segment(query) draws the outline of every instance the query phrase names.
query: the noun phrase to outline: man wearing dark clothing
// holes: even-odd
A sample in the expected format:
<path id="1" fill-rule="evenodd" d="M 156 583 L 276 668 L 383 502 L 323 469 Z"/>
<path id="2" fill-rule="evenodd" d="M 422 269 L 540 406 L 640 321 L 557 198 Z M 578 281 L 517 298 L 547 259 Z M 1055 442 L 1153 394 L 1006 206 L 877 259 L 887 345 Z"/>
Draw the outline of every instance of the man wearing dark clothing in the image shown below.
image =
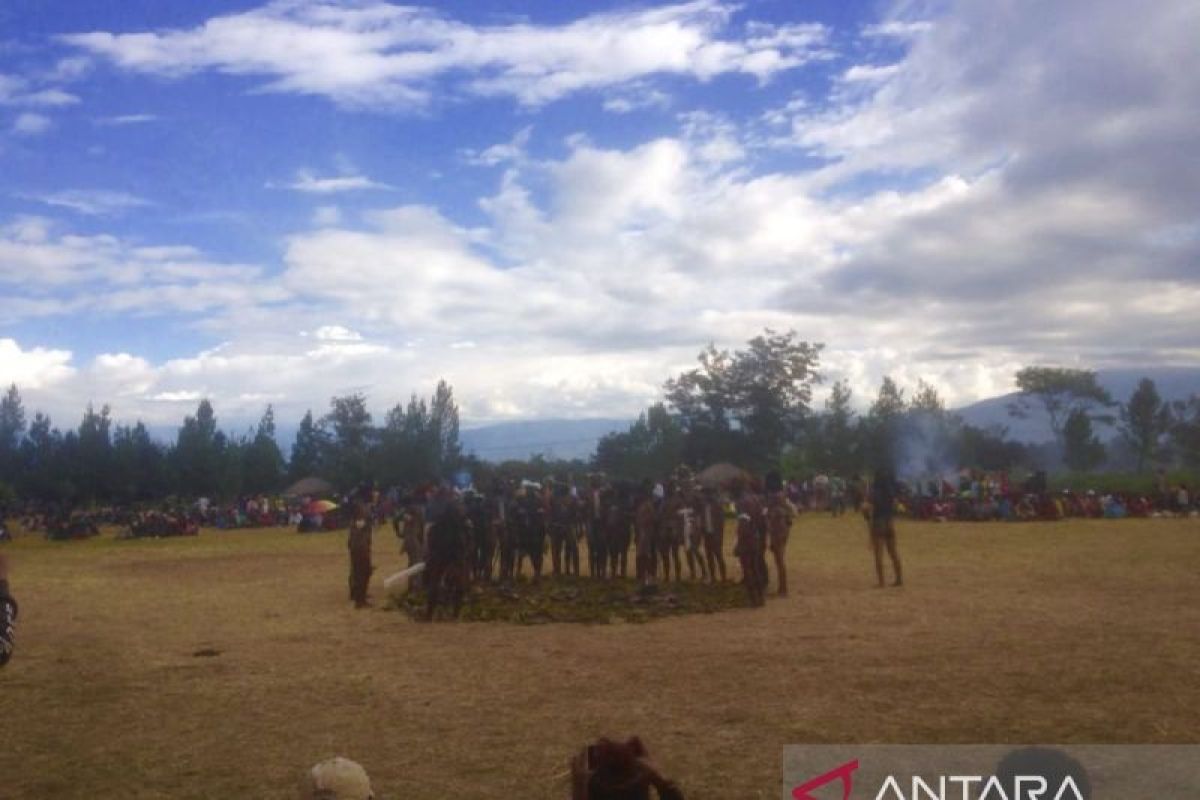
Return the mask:
<path id="1" fill-rule="evenodd" d="M 353 501 L 348 539 L 348 547 L 350 558 L 350 570 L 349 581 L 350 597 L 356 608 L 363 608 L 369 605 L 367 599 L 369 581 L 372 571 L 371 553 L 373 524 L 372 492 L 368 487 L 357 492 Z"/>
<path id="2" fill-rule="evenodd" d="M 0 553 L 0 667 L 6 665 L 11 658 L 14 647 L 14 630 L 18 612 L 18 607 L 16 602 L 9 592 L 7 562 L 6 557 Z"/>
<path id="3" fill-rule="evenodd" d="M 894 578 L 893 586 L 902 586 L 902 571 L 897 549 L 894 522 L 896 491 L 895 482 L 888 470 L 880 468 L 876 472 L 869 491 L 869 504 L 863 511 L 868 520 L 879 588 L 885 586 L 882 551 L 886 547 L 893 566 Z"/>

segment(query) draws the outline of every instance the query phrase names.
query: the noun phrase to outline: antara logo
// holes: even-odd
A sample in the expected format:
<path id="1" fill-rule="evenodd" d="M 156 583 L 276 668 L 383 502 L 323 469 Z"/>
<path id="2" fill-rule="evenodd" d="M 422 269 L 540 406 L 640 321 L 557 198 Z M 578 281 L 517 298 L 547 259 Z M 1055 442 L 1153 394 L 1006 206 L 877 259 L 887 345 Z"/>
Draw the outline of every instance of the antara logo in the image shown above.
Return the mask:
<path id="1" fill-rule="evenodd" d="M 859 767 L 859 761 L 855 759 L 846 763 L 810 780 L 803 784 L 794 788 L 792 794 L 793 800 L 818 800 L 809 793 L 820 787 L 830 783 L 839 778 L 841 778 L 842 800 L 849 800 L 853 785 L 852 773 Z"/>
<path id="2" fill-rule="evenodd" d="M 873 795 L 874 800 L 1086 800 L 1073 777 L 1067 776 L 1057 786 L 1053 786 L 1045 777 L 1034 775 L 1015 775 L 1008 785 L 997 776 L 963 775 L 945 775 L 929 779 L 917 775 L 906 785 L 894 775 L 888 775 Z M 850 800 L 853 787 L 853 774 L 860 762 L 856 759 L 845 763 L 792 789 L 792 800 L 824 800 L 828 793 L 817 799 L 813 792 L 840 779 L 841 800 Z"/>

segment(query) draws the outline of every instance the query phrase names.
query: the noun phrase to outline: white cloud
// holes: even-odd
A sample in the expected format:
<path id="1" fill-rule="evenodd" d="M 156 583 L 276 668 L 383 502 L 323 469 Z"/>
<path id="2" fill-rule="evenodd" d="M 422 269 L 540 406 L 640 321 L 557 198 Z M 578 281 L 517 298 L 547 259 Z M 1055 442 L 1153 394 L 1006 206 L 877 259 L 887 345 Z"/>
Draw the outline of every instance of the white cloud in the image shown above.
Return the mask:
<path id="1" fill-rule="evenodd" d="M 80 213 L 94 216 L 119 214 L 130 209 L 149 205 L 148 201 L 143 198 L 124 192 L 104 190 L 90 190 L 74 189 L 38 195 L 28 195 L 32 198 L 48 205 L 67 208 Z"/>
<path id="2" fill-rule="evenodd" d="M 15 382 L 20 388 L 36 390 L 59 383 L 71 377 L 76 371 L 69 365 L 73 355 L 70 351 L 37 347 L 23 349 L 13 338 L 0 338 L 0 385 L 6 388 Z"/>
<path id="3" fill-rule="evenodd" d="M 392 188 L 386 184 L 375 181 L 361 175 L 345 175 L 326 177 L 319 177 L 307 171 L 301 170 L 293 182 L 283 185 L 287 188 L 306 193 L 317 194 L 328 194 L 353 191 L 388 189 Z"/>
<path id="4" fill-rule="evenodd" d="M 288 292 L 265 278 L 261 268 L 249 265 L 210 261 L 191 246 L 142 247 L 107 234 L 85 236 L 62 231 L 59 226 L 39 217 L 23 217 L 0 226 L 0 287 L 6 294 L 6 301 L 0 308 L 0 319 L 8 322 L 31 317 L 73 313 L 162 315 L 243 309 L 287 301 Z"/>
<path id="5" fill-rule="evenodd" d="M 146 113 L 117 115 L 98 118 L 95 124 L 106 126 L 121 126 L 141 124 L 157 121 L 160 119 L 157 115 Z"/>
<path id="6" fill-rule="evenodd" d="M 827 31 L 820 25 L 753 25 L 741 32 L 730 25 L 735 6 L 713 0 L 700 0 L 652 9 L 594 14 L 557 26 L 539 26 L 525 23 L 474 27 L 423 8 L 370 1 L 349 6 L 330 2 L 277 0 L 256 10 L 216 17 L 193 29 L 121 34 L 97 31 L 61 37 L 68 43 L 127 70 L 176 77 L 204 70 L 266 78 L 265 90 L 320 95 L 351 106 L 421 107 L 431 99 L 433 79 L 447 77 L 458 90 L 476 94 L 512 96 L 525 105 L 540 105 L 577 91 L 618 86 L 661 74 L 689 75 L 702 81 L 724 73 L 744 73 L 762 80 L 822 56 Z"/>
<path id="7" fill-rule="evenodd" d="M 312 335 L 317 339 L 322 341 L 343 342 L 357 342 L 362 341 L 363 337 L 360 333 L 340 325 L 326 325 L 320 327 L 314 331 Z"/>
<path id="8" fill-rule="evenodd" d="M 12 131 L 18 135 L 35 136 L 46 132 L 53 126 L 50 118 L 41 114 L 30 112 L 25 112 L 18 115 L 12 126 Z"/>

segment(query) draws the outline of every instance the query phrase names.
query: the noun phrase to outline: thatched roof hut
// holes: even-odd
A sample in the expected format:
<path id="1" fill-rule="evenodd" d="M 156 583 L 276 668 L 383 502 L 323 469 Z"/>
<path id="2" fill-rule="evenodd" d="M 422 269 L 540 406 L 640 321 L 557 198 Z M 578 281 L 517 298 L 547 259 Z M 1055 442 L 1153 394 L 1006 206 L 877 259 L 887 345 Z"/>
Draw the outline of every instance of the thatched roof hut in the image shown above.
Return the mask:
<path id="1" fill-rule="evenodd" d="M 696 476 L 696 480 L 703 486 L 707 488 L 717 488 L 727 485 L 736 479 L 748 480 L 750 475 L 747 471 L 727 462 L 719 462 L 706 468 Z"/>
<path id="2" fill-rule="evenodd" d="M 319 496 L 331 494 L 334 489 L 333 485 L 324 479 L 317 477 L 307 477 L 298 481 L 286 489 L 282 494 L 286 497 Z"/>

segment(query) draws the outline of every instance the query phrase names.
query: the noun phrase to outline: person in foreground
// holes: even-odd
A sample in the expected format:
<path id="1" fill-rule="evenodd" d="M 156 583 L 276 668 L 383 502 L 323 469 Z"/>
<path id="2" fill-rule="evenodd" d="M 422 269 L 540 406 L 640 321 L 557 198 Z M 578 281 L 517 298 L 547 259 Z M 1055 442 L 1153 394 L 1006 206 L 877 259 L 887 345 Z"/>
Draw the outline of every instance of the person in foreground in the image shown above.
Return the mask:
<path id="1" fill-rule="evenodd" d="M 871 543 L 874 556 L 878 586 L 882 588 L 885 584 L 882 552 L 885 546 L 892 562 L 894 577 L 893 587 L 903 585 L 901 561 L 898 554 L 894 521 L 896 500 L 896 491 L 895 482 L 889 469 L 880 468 L 876 472 L 869 491 L 869 503 L 862 509 L 869 525 Z"/>
<path id="2" fill-rule="evenodd" d="M 652 787 L 660 800 L 683 800 L 683 794 L 673 782 L 665 778 L 650 761 L 645 747 L 639 738 L 635 736 L 622 743 L 603 738 L 580 751 L 571 761 L 571 776 L 572 800 L 650 800 Z"/>
<path id="3" fill-rule="evenodd" d="M 6 665 L 11 658 L 14 647 L 14 628 L 18 613 L 18 607 L 16 601 L 10 594 L 8 582 L 8 565 L 6 557 L 0 553 L 0 667 Z"/>

